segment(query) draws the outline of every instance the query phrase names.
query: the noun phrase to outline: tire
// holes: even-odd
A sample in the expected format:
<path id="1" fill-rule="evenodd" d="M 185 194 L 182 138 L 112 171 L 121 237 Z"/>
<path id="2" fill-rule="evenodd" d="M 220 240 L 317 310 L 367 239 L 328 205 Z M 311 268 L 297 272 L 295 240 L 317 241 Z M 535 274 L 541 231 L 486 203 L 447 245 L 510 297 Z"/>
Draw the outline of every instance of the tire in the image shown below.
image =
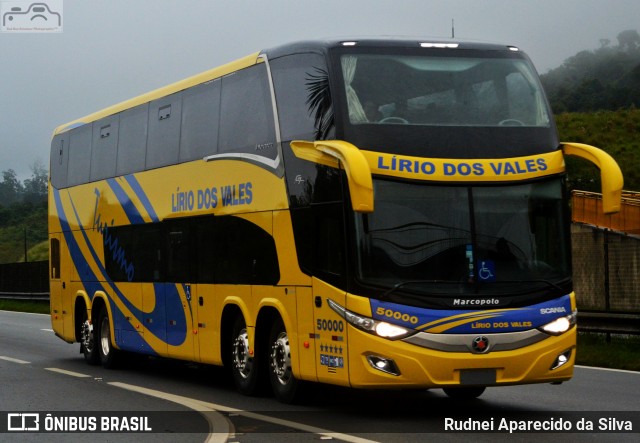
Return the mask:
<path id="1" fill-rule="evenodd" d="M 237 391 L 243 394 L 250 396 L 257 395 L 260 389 L 259 376 L 260 369 L 259 360 L 259 353 L 256 352 L 252 357 L 249 352 L 250 346 L 248 339 L 246 324 L 241 314 L 234 321 L 231 337 L 229 360 L 232 375 Z"/>
<path id="2" fill-rule="evenodd" d="M 457 399 L 466 400 L 473 399 L 477 398 L 484 393 L 486 387 L 482 386 L 475 386 L 473 387 L 467 387 L 447 388 L 443 388 L 443 390 L 450 398 Z"/>
<path id="3" fill-rule="evenodd" d="M 108 313 L 107 308 L 103 307 L 98 317 L 98 324 L 94 326 L 94 337 L 96 332 L 96 326 L 98 330 L 98 334 L 97 335 L 98 339 L 96 343 L 98 349 L 100 362 L 103 367 L 109 369 L 115 368 L 117 366 L 119 350 L 115 349 L 111 341 L 111 325 Z"/>
<path id="4" fill-rule="evenodd" d="M 272 326 L 269 338 L 269 348 L 268 367 L 269 377 L 273 392 L 275 397 L 281 402 L 290 404 L 298 401 L 300 397 L 300 388 L 301 382 L 294 376 L 291 365 L 291 356 L 288 336 L 282 320 L 279 318 L 275 320 Z"/>
<path id="5" fill-rule="evenodd" d="M 94 330 L 93 324 L 90 323 L 87 316 L 86 309 L 82 309 L 81 319 L 81 351 L 84 355 L 85 361 L 91 365 L 96 365 L 100 363 L 100 357 L 95 337 L 96 337 Z"/>

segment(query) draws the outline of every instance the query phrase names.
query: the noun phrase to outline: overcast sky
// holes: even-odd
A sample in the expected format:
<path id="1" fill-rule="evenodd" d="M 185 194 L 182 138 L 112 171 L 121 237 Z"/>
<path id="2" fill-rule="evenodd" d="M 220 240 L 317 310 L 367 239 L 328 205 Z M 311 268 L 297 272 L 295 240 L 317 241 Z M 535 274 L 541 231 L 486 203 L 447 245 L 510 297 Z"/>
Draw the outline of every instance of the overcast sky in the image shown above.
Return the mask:
<path id="1" fill-rule="evenodd" d="M 31 34 L 0 32 L 0 171 L 14 169 L 22 181 L 31 175 L 30 166 L 36 161 L 48 168 L 51 133 L 56 126 L 118 102 L 259 50 L 296 40 L 329 37 L 394 35 L 447 38 L 451 36 L 451 20 L 455 19 L 455 37 L 516 45 L 529 54 L 540 73 L 546 72 L 581 50 L 599 48 L 601 38 L 617 43 L 617 33 L 627 29 L 640 29 L 640 0 L 269 0 L 63 0 L 63 32 Z"/>

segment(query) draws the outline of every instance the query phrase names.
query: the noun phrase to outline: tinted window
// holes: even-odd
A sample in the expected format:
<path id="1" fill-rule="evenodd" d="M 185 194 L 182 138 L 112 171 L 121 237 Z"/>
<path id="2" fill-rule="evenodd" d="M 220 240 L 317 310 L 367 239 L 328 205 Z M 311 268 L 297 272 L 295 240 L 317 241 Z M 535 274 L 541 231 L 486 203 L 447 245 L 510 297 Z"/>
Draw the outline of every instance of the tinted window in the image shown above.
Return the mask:
<path id="1" fill-rule="evenodd" d="M 69 144 L 69 132 L 64 133 L 54 137 L 51 145 L 50 166 L 50 172 L 52 185 L 57 188 L 64 188 L 67 184 L 67 172 Z"/>
<path id="2" fill-rule="evenodd" d="M 130 226 L 134 234 L 133 242 L 134 252 L 133 252 L 135 271 L 135 276 L 133 280 L 143 282 L 154 282 L 161 281 L 163 277 L 162 266 L 164 258 L 164 250 L 162 242 L 163 234 L 161 225 L 157 224 L 147 224 Z"/>
<path id="3" fill-rule="evenodd" d="M 182 98 L 182 94 L 178 93 L 161 99 L 156 100 L 150 103 L 149 112 L 149 131 L 146 156 L 146 169 L 150 169 L 177 163 L 179 150 Z"/>
<path id="4" fill-rule="evenodd" d="M 345 240 L 342 204 L 323 204 L 297 209 L 291 211 L 297 254 L 302 268 L 306 273 L 316 276 L 339 287 L 344 287 L 346 274 L 345 263 Z"/>
<path id="5" fill-rule="evenodd" d="M 167 255 L 167 272 L 166 281 L 187 282 L 192 280 L 189 272 L 191 263 L 196 254 L 197 245 L 190 245 L 189 219 L 168 223 L 166 231 Z"/>
<path id="6" fill-rule="evenodd" d="M 272 158 L 276 157 L 275 134 L 272 107 L 266 72 L 264 64 L 260 64 L 232 74 L 222 79 L 221 111 L 219 145 L 219 152 L 239 152 L 256 153 L 260 155 L 268 155 Z"/>
<path id="7" fill-rule="evenodd" d="M 217 152 L 218 124 L 220 109 L 220 79 L 206 84 L 196 86 L 184 92 L 182 111 L 182 124 L 179 159 L 181 162 L 203 158 Z"/>
<path id="8" fill-rule="evenodd" d="M 327 68 L 323 57 L 317 54 L 299 54 L 283 57 L 270 61 L 278 110 L 278 115 L 282 140 L 289 140 L 300 139 L 311 140 L 315 139 L 314 113 L 309 104 L 309 84 L 316 75 Z"/>
<path id="9" fill-rule="evenodd" d="M 118 143 L 117 170 L 117 175 L 124 175 L 143 170 L 145 166 L 145 160 L 147 141 L 148 109 L 149 105 L 145 104 L 122 112 L 120 116 L 120 123 Z"/>
<path id="10" fill-rule="evenodd" d="M 232 216 L 215 219 L 215 237 L 214 279 L 218 283 L 236 284 L 240 283 L 265 284 L 276 284 L 279 279 L 279 272 L 277 254 L 273 238 L 266 232 L 252 223 L 241 218 Z M 204 247 L 205 253 L 208 248 Z"/>
<path id="11" fill-rule="evenodd" d="M 105 267 L 110 278 L 115 281 L 153 282 L 158 281 L 204 283 L 248 284 L 276 284 L 279 280 L 278 258 L 274 240 L 270 234 L 258 226 L 242 218 L 230 216 L 219 217 L 208 216 L 176 220 L 159 223 L 107 228 L 103 233 Z"/>
<path id="12" fill-rule="evenodd" d="M 60 241 L 56 238 L 51 238 L 50 245 L 50 279 L 60 279 Z"/>
<path id="13" fill-rule="evenodd" d="M 109 228 L 103 227 L 102 232 L 104 243 L 104 249 L 105 267 L 108 274 L 112 280 L 125 282 L 130 281 L 138 281 L 134 261 L 134 257 L 132 227 Z"/>
<path id="14" fill-rule="evenodd" d="M 90 177 L 91 157 L 92 129 L 92 125 L 85 125 L 75 129 L 70 132 L 69 163 L 67 181 L 68 186 L 71 186 L 88 182 Z"/>
<path id="15" fill-rule="evenodd" d="M 119 115 L 114 115 L 95 122 L 93 123 L 93 138 L 91 162 L 91 181 L 114 177 L 116 172 L 117 144 L 118 137 Z"/>

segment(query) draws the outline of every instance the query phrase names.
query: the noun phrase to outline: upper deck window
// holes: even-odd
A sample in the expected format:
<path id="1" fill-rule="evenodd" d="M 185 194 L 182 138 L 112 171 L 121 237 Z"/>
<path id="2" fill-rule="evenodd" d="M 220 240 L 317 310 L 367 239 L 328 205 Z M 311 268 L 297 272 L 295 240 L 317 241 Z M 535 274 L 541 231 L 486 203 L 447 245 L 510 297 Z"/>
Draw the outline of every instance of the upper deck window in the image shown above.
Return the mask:
<path id="1" fill-rule="evenodd" d="M 445 56 L 397 54 L 348 53 L 340 57 L 349 122 L 353 125 L 370 124 L 401 124 L 429 126 L 472 126 L 481 127 L 504 126 L 549 127 L 550 120 L 544 95 L 535 73 L 527 60 L 519 57 L 491 56 Z"/>

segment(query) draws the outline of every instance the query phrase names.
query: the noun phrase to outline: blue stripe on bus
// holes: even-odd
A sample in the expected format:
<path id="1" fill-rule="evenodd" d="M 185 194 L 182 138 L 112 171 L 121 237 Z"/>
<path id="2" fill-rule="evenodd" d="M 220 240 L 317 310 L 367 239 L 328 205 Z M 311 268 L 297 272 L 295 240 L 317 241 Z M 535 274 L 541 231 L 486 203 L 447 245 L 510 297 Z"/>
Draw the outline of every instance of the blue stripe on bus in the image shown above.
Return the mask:
<path id="1" fill-rule="evenodd" d="M 112 178 L 107 180 L 107 182 L 114 193 L 120 204 L 124 210 L 131 224 L 140 224 L 144 223 L 144 219 L 122 187 L 117 181 L 116 179 Z"/>
<path id="2" fill-rule="evenodd" d="M 522 331 L 540 327 L 560 317 L 572 314 L 570 295 L 565 295 L 555 299 L 521 308 L 495 309 L 486 306 L 481 309 L 458 310 L 452 309 L 437 310 L 414 307 L 371 299 L 371 305 L 374 319 L 388 322 L 414 329 L 423 330 L 428 333 L 433 329 L 442 329 L 442 332 L 451 333 L 493 333 Z M 449 328 L 442 328 L 448 324 Z"/>
<path id="3" fill-rule="evenodd" d="M 186 317 L 180 296 L 175 285 L 164 285 L 174 290 L 165 290 L 162 298 L 158 297 L 158 284 L 154 284 L 154 297 L 156 301 L 153 312 L 145 314 L 134 306 L 107 276 L 106 272 L 84 229 L 80 230 L 94 262 L 102 274 L 105 281 L 140 323 L 145 325 L 148 330 L 158 337 L 166 338 L 166 322 L 159 322 L 143 323 L 144 318 L 165 317 L 168 311 L 177 316 L 177 325 L 181 330 L 173 334 L 168 344 L 174 346 L 179 346 L 185 341 L 187 333 L 186 328 Z M 83 285 L 89 297 L 93 299 L 94 294 L 98 291 L 106 292 L 98 277 L 94 274 L 71 231 L 61 200 L 59 190 L 54 190 L 54 198 L 62 229 L 73 263 L 79 274 Z M 108 296 L 112 314 L 119 310 L 113 301 Z M 150 346 L 145 342 L 146 349 L 141 349 L 144 353 L 156 354 Z M 79 217 L 72 199 L 71 204 L 75 216 L 79 223 Z M 118 312 L 119 316 L 125 320 L 122 314 Z M 163 313 L 157 308 L 163 308 Z M 114 320 L 114 327 L 118 324 Z"/>
<path id="4" fill-rule="evenodd" d="M 149 216 L 153 222 L 158 222 L 159 219 L 151 203 L 146 194 L 143 190 L 141 186 L 133 174 L 124 177 L 128 184 L 133 190 L 143 205 Z"/>
<path id="5" fill-rule="evenodd" d="M 78 272 L 87 276 L 89 278 L 82 279 L 82 283 L 88 295 L 92 299 L 95 292 L 103 290 L 102 286 L 86 261 L 72 232 L 65 213 L 63 207 L 60 195 L 60 191 L 54 189 L 54 198 L 62 231 L 74 265 Z"/>

